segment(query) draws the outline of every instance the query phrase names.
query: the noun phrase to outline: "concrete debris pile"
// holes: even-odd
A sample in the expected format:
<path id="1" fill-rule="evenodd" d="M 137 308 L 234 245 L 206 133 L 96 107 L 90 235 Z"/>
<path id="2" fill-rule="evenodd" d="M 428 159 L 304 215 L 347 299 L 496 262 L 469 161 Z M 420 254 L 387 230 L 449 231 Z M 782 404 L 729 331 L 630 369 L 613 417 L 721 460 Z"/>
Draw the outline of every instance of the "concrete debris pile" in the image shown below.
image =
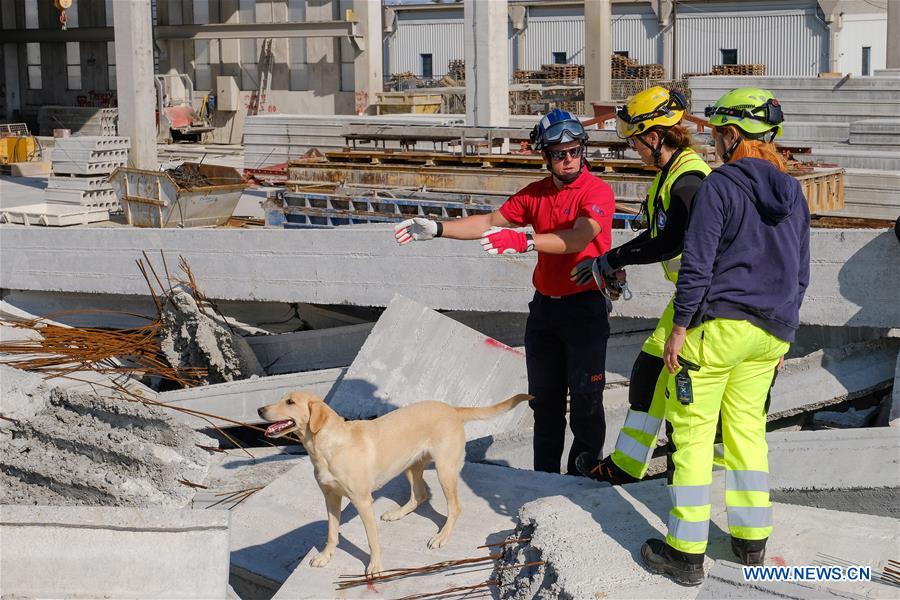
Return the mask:
<path id="1" fill-rule="evenodd" d="M 7 416 L 0 430 L 0 504 L 79 505 L 184 507 L 189 504 L 195 489 L 181 482 L 201 482 L 209 469 L 209 452 L 197 446 L 216 447 L 217 442 L 175 421 L 164 410 L 121 398 L 115 399 L 48 386 L 37 381 L 40 377 L 0 365 L 0 381 L 2 385 L 2 412 Z"/>
<path id="2" fill-rule="evenodd" d="M 206 376 L 201 378 L 202 384 L 219 383 L 266 375 L 255 355 L 245 340 L 231 331 L 223 319 L 217 316 L 211 316 L 188 290 L 182 287 L 174 287 L 167 295 L 161 310 L 161 324 L 160 345 L 167 360 L 174 368 L 208 368 Z"/>

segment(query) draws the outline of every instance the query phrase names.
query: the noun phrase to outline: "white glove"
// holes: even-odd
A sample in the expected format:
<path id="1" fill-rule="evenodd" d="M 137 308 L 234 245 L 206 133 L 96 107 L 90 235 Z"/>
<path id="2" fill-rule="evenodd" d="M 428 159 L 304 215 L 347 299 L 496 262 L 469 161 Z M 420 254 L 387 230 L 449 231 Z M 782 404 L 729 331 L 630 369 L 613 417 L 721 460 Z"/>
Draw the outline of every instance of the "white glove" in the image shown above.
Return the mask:
<path id="1" fill-rule="evenodd" d="M 416 217 L 397 223 L 394 227 L 396 240 L 400 245 L 404 245 L 412 241 L 423 241 L 430 240 L 436 237 L 438 233 L 438 223 L 432 220 L 420 217 Z"/>

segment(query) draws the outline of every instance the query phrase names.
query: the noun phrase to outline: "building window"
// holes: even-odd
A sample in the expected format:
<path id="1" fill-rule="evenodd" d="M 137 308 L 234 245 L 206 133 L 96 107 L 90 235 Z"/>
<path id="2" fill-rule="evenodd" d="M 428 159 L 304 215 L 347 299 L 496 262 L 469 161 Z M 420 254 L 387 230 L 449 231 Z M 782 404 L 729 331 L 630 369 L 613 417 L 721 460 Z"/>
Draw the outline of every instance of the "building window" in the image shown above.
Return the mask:
<path id="1" fill-rule="evenodd" d="M 80 42 L 66 42 L 66 56 L 67 90 L 82 90 L 82 79 L 80 55 Z"/>
<path id="2" fill-rule="evenodd" d="M 567 64 L 567 52 L 553 52 L 553 64 Z"/>
<path id="3" fill-rule="evenodd" d="M 738 64 L 737 59 L 737 49 L 720 49 L 722 58 L 722 65 L 734 65 Z"/>
<path id="4" fill-rule="evenodd" d="M 37 90 L 42 89 L 41 58 L 40 43 L 26 43 L 27 69 L 27 83 L 28 89 Z"/>
<path id="5" fill-rule="evenodd" d="M 861 74 L 864 76 L 868 76 L 871 75 L 871 47 L 862 47 L 862 70 Z"/>
<path id="6" fill-rule="evenodd" d="M 620 56 L 625 58 L 629 58 L 629 51 L 625 50 L 619 50 L 621 51 L 616 51 L 615 50 L 614 55 Z"/>
<path id="7" fill-rule="evenodd" d="M 117 88 L 116 73 L 116 61 L 115 46 L 114 42 L 107 42 L 107 64 L 108 86 L 109 90 L 114 90 Z"/>
<path id="8" fill-rule="evenodd" d="M 428 54 L 420 54 L 421 72 L 423 78 L 428 79 L 433 78 L 433 57 L 430 53 Z"/>

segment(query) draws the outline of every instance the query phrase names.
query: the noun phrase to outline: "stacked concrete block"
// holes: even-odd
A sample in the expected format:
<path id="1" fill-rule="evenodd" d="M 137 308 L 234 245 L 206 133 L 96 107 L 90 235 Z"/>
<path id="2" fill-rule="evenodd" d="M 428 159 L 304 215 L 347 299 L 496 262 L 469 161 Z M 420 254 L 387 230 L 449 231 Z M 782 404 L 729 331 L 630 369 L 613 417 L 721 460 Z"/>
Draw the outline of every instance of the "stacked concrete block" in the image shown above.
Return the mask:
<path id="1" fill-rule="evenodd" d="M 106 176 L 73 177 L 51 176 L 48 180 L 48 184 L 44 197 L 49 202 L 89 207 L 105 208 L 111 211 L 119 210 L 120 203 Z"/>
<path id="2" fill-rule="evenodd" d="M 53 153 L 53 170 L 55 175 L 107 175 L 120 166 L 125 166 L 128 158 L 129 138 L 125 137 L 99 136 L 76 136 L 78 137 L 61 138 L 56 141 Z"/>
<path id="3" fill-rule="evenodd" d="M 102 136 L 117 136 L 118 109 L 114 108 L 81 107 L 59 106 L 43 106 L 38 111 L 38 121 L 41 134 L 47 136 L 52 135 L 53 129 L 64 128 L 81 135 Z"/>
<path id="4" fill-rule="evenodd" d="M 867 119 L 851 122 L 849 136 L 849 144 L 867 146 L 900 146 L 900 118 L 886 118 L 884 119 Z"/>
<path id="5" fill-rule="evenodd" d="M 45 195 L 46 202 L 93 208 L 100 208 L 115 212 L 121 210 L 121 205 L 108 179 L 109 174 L 117 168 L 127 164 L 129 143 L 128 137 L 102 136 L 77 136 L 58 139 L 54 148 L 52 167 L 54 175 L 49 180 Z"/>

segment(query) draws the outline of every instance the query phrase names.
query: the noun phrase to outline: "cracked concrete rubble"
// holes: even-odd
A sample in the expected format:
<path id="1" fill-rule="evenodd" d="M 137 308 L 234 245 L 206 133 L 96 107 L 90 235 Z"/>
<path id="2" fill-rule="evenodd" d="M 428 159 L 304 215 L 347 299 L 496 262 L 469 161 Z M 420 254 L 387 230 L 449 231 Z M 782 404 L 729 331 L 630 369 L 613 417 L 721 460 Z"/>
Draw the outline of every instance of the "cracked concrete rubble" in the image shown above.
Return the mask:
<path id="1" fill-rule="evenodd" d="M 216 441 L 174 420 L 161 409 L 122 399 L 112 399 L 76 391 L 69 391 L 43 384 L 33 387 L 35 375 L 0 365 L 2 388 L 2 411 L 17 421 L 5 422 L 0 434 L 0 504 L 75 505 L 151 507 L 183 507 L 189 503 L 195 490 L 177 481 L 201 482 L 209 469 L 209 453 L 196 445 L 217 446 Z"/>
<path id="2" fill-rule="evenodd" d="M 162 332 L 160 343 L 162 350 L 170 364 L 177 368 L 198 367 L 209 369 L 203 383 L 221 383 L 266 374 L 246 340 L 231 331 L 221 318 L 211 316 L 199 306 L 194 297 L 185 288 L 177 287 L 166 295 L 166 301 L 161 312 Z"/>

